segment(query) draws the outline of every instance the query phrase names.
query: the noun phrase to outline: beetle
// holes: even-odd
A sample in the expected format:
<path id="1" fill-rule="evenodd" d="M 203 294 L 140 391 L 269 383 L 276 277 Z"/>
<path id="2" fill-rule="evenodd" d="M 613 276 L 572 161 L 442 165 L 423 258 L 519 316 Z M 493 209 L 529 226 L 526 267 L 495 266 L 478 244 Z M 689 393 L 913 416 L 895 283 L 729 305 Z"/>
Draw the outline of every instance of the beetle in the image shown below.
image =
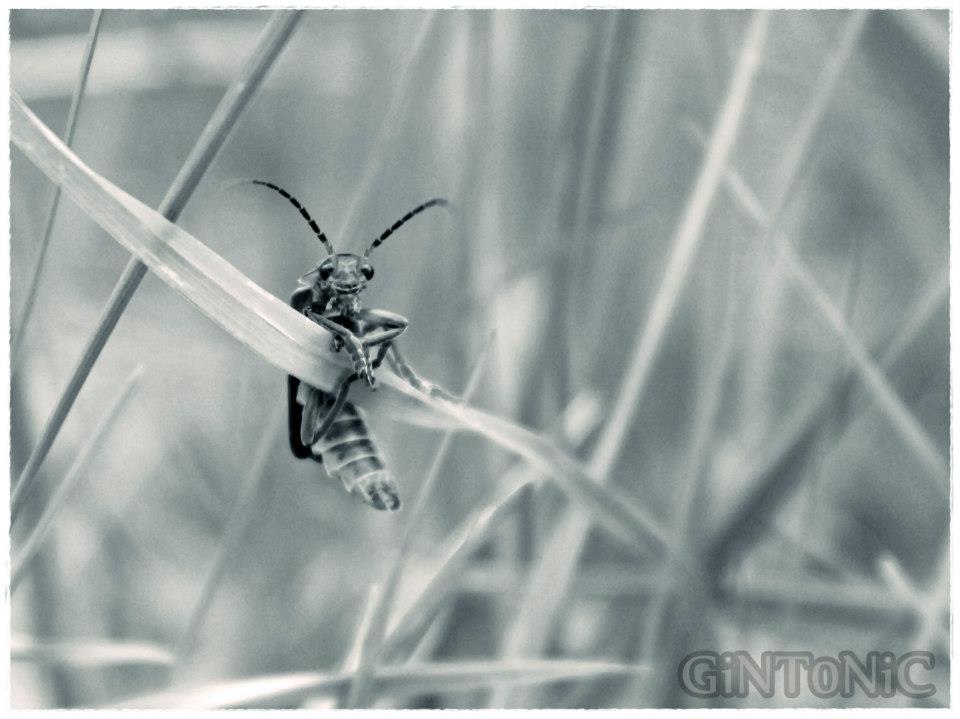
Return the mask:
<path id="1" fill-rule="evenodd" d="M 288 424 L 290 448 L 296 458 L 320 461 L 329 475 L 340 480 L 347 491 L 379 510 L 396 511 L 400 506 L 399 492 L 396 480 L 385 464 L 362 411 L 347 399 L 351 383 L 361 380 L 375 390 L 377 383 L 374 372 L 385 360 L 400 377 L 422 392 L 451 401 L 458 399 L 441 388 L 420 378 L 399 352 L 395 342 L 408 326 L 408 319 L 386 310 L 363 308 L 358 297 L 375 274 L 369 255 L 403 225 L 419 214 L 433 207 L 449 207 L 449 201 L 436 197 L 413 209 L 380 234 L 362 254 L 337 253 L 307 209 L 291 193 L 271 182 L 251 178 L 230 184 L 257 184 L 277 192 L 296 208 L 328 253 L 319 266 L 299 279 L 300 287 L 292 293 L 291 306 L 330 332 L 334 351 L 347 350 L 353 361 L 353 373 L 344 379 L 334 393 L 315 388 L 288 374 Z"/>

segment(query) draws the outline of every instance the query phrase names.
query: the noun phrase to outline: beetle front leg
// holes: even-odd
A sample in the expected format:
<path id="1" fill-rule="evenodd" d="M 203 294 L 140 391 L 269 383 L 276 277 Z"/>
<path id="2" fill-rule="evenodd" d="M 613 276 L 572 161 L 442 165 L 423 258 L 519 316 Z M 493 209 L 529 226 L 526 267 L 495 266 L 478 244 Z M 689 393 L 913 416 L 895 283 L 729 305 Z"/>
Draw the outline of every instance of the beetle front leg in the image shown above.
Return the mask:
<path id="1" fill-rule="evenodd" d="M 363 379 L 371 387 L 375 387 L 376 381 L 364 344 L 358 337 L 349 330 L 321 315 L 308 311 L 306 316 L 329 331 L 334 335 L 335 341 L 339 339 L 341 347 L 347 347 L 354 361 L 354 370 L 358 379 Z"/>
<path id="2" fill-rule="evenodd" d="M 448 392 L 442 388 L 420 377 L 404 359 L 395 344 L 390 344 L 388 357 L 391 366 L 397 374 L 417 390 L 434 397 L 440 398 L 450 402 L 458 403 L 463 402 L 460 398 Z"/>
<path id="3" fill-rule="evenodd" d="M 394 340 L 408 328 L 408 321 L 400 315 L 382 310 L 372 310 L 368 309 L 361 311 L 360 315 L 364 323 L 370 328 L 365 332 L 362 340 L 365 347 L 369 348 L 374 347 L 378 348 L 376 356 L 371 363 L 374 370 L 380 367 L 386 356 Z"/>

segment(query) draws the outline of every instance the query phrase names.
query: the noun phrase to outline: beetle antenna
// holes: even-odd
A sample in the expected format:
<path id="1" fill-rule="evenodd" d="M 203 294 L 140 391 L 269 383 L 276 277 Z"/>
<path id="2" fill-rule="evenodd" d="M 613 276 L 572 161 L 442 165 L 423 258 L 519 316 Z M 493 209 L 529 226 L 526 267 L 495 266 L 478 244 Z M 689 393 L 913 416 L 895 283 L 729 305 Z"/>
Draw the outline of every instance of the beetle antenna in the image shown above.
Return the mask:
<path id="1" fill-rule="evenodd" d="M 277 192 L 291 203 L 296 208 L 327 251 L 329 255 L 336 255 L 335 251 L 331 243 L 307 210 L 297 199 L 284 189 L 270 182 L 257 179 L 241 179 L 223 184 L 225 188 L 243 184 L 252 184 L 264 186 Z"/>
<path id="2" fill-rule="evenodd" d="M 409 212 L 381 234 L 364 253 L 364 257 L 366 257 L 404 224 L 420 213 L 434 206 L 449 207 L 450 205 L 449 201 L 443 198 L 434 198 L 420 205 Z"/>

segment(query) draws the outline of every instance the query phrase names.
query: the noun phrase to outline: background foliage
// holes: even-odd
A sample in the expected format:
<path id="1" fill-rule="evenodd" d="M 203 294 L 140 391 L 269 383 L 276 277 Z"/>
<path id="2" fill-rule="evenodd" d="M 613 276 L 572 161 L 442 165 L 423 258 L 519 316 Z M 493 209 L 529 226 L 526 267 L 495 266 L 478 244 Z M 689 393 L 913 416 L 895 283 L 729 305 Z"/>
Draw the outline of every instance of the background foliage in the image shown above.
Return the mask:
<path id="1" fill-rule="evenodd" d="M 552 533 L 578 511 L 549 482 L 529 491 L 462 573 L 417 655 L 423 660 L 558 656 L 651 664 L 644 677 L 568 682 L 519 691 L 450 691 L 380 701 L 398 706 L 670 706 L 688 703 L 673 682 L 677 657 L 698 648 L 936 651 L 936 703 L 948 702 L 946 624 L 947 477 L 930 471 L 930 457 L 948 457 L 948 120 L 946 12 L 875 12 L 857 20 L 849 12 L 777 12 L 770 19 L 727 169 L 739 175 L 717 192 L 608 483 L 678 532 L 677 544 L 704 560 L 697 580 L 667 576 L 654 551 L 640 556 L 603 532 L 591 530 L 570 583 L 544 569 Z M 648 328 L 693 187 L 704 166 L 704 145 L 728 93 L 752 15 L 744 12 L 310 12 L 306 15 L 185 210 L 179 223 L 273 294 L 285 297 L 322 254 L 296 213 L 267 191 L 219 188 L 228 177 L 260 177 L 282 184 L 307 205 L 340 251 L 357 250 L 409 209 L 435 194 L 452 198 L 456 214 L 428 213 L 380 248 L 366 302 L 412 319 L 400 344 L 422 374 L 460 393 L 481 353 L 491 344 L 473 403 L 549 434 L 574 398 L 595 397 L 602 427 L 621 390 L 635 337 Z M 15 706 L 94 706 L 173 686 L 296 671 L 336 671 L 353 642 L 370 586 L 385 582 L 406 517 L 372 512 L 287 450 L 282 423 L 285 378 L 148 275 L 105 350 L 45 465 L 29 514 L 35 518 L 130 373 L 143 364 L 143 375 L 89 462 L 12 600 L 12 633 L 50 640 L 142 642 L 170 649 L 176 659 L 92 667 L 47 657 L 12 665 Z M 256 11 L 107 11 L 73 147 L 90 166 L 145 203 L 156 206 L 267 19 Z M 16 477 L 128 257 L 67 200 L 59 210 L 41 292 L 12 381 L 12 477 Z M 398 598 L 401 605 L 432 577 L 452 532 L 511 483 L 513 458 L 476 436 L 455 437 L 406 561 Z M 50 128 L 63 127 L 90 13 L 36 10 L 11 12 L 11 85 Z M 11 308 L 19 317 L 52 189 L 16 150 L 11 153 Z M 409 499 L 417 495 L 441 435 L 378 409 L 373 397 L 367 412 Z M 837 384 L 858 366 L 849 342 L 862 343 L 934 454 L 919 455 L 871 383 Z M 775 244 L 782 235 L 846 323 L 840 333 L 826 319 Z M 524 620 L 538 588 L 560 586 L 555 620 L 539 630 Z M 832 397 L 813 441 L 790 434 L 800 409 Z M 191 621 L 226 536 L 236 533 L 202 622 Z M 822 92 L 824 108 L 793 173 L 786 155 Z M 716 541 L 745 499 L 759 500 L 721 555 Z M 785 438 L 796 451 L 778 472 L 765 472 Z M 846 41 L 851 45 L 832 86 L 824 76 Z M 748 210 L 751 192 L 773 223 L 766 230 Z M 12 534 L 14 557 L 32 525 L 25 520 Z M 909 341 L 890 364 L 883 358 L 908 332 Z M 588 457 L 597 432 L 570 452 Z"/>

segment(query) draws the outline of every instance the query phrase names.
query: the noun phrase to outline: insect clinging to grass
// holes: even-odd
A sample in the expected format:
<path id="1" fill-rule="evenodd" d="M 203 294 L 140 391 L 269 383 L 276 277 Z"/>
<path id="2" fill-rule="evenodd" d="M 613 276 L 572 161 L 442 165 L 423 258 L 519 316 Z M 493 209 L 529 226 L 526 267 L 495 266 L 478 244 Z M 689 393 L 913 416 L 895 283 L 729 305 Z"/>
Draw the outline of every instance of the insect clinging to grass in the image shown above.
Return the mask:
<path id="1" fill-rule="evenodd" d="M 450 206 L 446 199 L 434 198 L 413 209 L 379 235 L 361 255 L 337 252 L 308 211 L 296 198 L 277 184 L 251 178 L 230 184 L 258 184 L 279 193 L 296 208 L 328 254 L 318 267 L 300 278 L 300 286 L 291 297 L 290 305 L 333 334 L 333 349 L 348 351 L 353 361 L 353 371 L 332 394 L 308 385 L 293 376 L 288 376 L 288 423 L 290 447 L 295 457 L 314 459 L 322 464 L 330 476 L 340 479 L 346 489 L 376 509 L 393 511 L 399 509 L 400 501 L 396 479 L 386 466 L 361 410 L 347 400 L 350 384 L 360 379 L 373 389 L 378 384 L 374 372 L 386 360 L 395 373 L 420 391 L 454 401 L 455 397 L 419 377 L 401 355 L 394 341 L 408 327 L 408 320 L 393 312 L 361 307 L 359 295 L 375 275 L 369 259 L 370 254 L 405 223 L 429 208 Z"/>

